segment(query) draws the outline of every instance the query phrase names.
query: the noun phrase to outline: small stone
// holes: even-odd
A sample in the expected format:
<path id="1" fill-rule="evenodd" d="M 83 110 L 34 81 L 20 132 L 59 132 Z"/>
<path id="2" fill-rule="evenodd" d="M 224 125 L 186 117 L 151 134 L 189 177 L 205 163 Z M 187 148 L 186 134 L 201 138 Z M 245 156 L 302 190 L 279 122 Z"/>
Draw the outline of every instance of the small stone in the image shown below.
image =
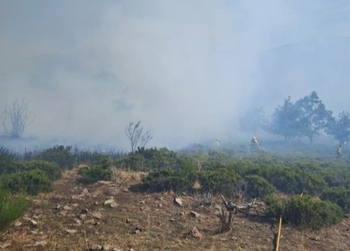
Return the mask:
<path id="1" fill-rule="evenodd" d="M 112 203 L 116 203 L 115 202 L 113 198 L 110 199 L 105 201 L 104 204 L 105 205 L 111 205 Z"/>
<path id="2" fill-rule="evenodd" d="M 174 198 L 174 203 L 179 206 L 182 207 L 183 206 L 183 202 L 181 198 L 177 197 Z"/>
<path id="3" fill-rule="evenodd" d="M 175 219 L 174 218 L 170 218 L 170 222 L 175 222 Z"/>
<path id="4" fill-rule="evenodd" d="M 70 234 L 74 234 L 77 233 L 77 230 L 73 229 L 66 229 L 65 231 Z"/>
<path id="5" fill-rule="evenodd" d="M 82 196 L 80 197 L 85 196 L 90 195 L 90 194 L 86 188 L 84 188 L 84 189 L 79 196 Z"/>
<path id="6" fill-rule="evenodd" d="M 198 218 L 202 216 L 198 213 L 194 211 L 191 211 L 190 214 L 192 216 L 196 218 Z"/>
<path id="7" fill-rule="evenodd" d="M 102 214 L 99 212 L 95 212 L 91 215 L 97 219 L 101 219 L 102 218 Z"/>
<path id="8" fill-rule="evenodd" d="M 196 227 L 194 227 L 191 231 L 192 236 L 196 238 L 201 239 L 202 238 L 202 234 L 200 233 Z"/>
<path id="9" fill-rule="evenodd" d="M 22 225 L 22 222 L 18 221 L 16 221 L 14 225 L 16 226 L 14 227 L 18 227 Z"/>
<path id="10" fill-rule="evenodd" d="M 98 250 L 102 250 L 102 246 L 101 246 L 97 244 L 93 244 L 91 248 L 89 249 L 92 251 Z"/>
<path id="11" fill-rule="evenodd" d="M 30 220 L 32 226 L 36 227 L 38 225 L 37 221 L 33 220 Z"/>
<path id="12" fill-rule="evenodd" d="M 111 208 L 115 208 L 119 206 L 120 205 L 115 202 L 111 203 L 110 206 Z"/>
<path id="13" fill-rule="evenodd" d="M 111 246 L 109 245 L 104 245 L 102 250 L 107 251 L 111 250 Z"/>
<path id="14" fill-rule="evenodd" d="M 137 229 L 132 233 L 137 234 L 139 234 L 141 231 Z"/>
<path id="15" fill-rule="evenodd" d="M 314 236 L 316 237 L 310 237 L 310 239 L 316 241 L 320 241 L 320 237 L 318 236 Z"/>
<path id="16" fill-rule="evenodd" d="M 129 192 L 128 188 L 123 188 L 123 192 Z"/>
<path id="17" fill-rule="evenodd" d="M 73 210 L 72 209 L 70 206 L 66 205 L 62 208 L 67 211 Z"/>
<path id="18" fill-rule="evenodd" d="M 90 211 L 87 209 L 82 209 L 80 213 L 81 214 L 86 214 Z"/>

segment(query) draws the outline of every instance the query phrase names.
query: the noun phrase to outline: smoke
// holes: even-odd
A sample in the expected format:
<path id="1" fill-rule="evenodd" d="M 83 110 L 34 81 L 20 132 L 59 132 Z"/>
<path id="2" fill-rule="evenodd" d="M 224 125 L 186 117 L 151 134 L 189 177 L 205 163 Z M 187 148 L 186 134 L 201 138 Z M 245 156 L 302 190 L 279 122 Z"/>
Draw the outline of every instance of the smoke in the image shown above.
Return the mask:
<path id="1" fill-rule="evenodd" d="M 154 137 L 149 145 L 175 147 L 210 138 L 232 138 L 237 136 L 239 116 L 250 106 L 267 107 L 269 112 L 289 95 L 299 99 L 315 89 L 330 109 L 340 109 L 347 101 L 346 92 L 338 90 L 345 87 L 349 74 L 345 68 L 349 61 L 349 39 L 349 15 L 350 5 L 343 1 L 287 1 L 275 0 L 261 1 L 193 0 L 189 1 L 135 0 L 105 1 L 30 1 L 18 0 L 4 2 L 0 12 L 0 53 L 2 57 L 0 64 L 0 108 L 18 98 L 26 100 L 36 119 L 27 129 L 26 135 L 110 143 L 121 149 L 130 148 L 123 129 L 131 121 L 141 121 L 146 129 L 150 129 Z"/>

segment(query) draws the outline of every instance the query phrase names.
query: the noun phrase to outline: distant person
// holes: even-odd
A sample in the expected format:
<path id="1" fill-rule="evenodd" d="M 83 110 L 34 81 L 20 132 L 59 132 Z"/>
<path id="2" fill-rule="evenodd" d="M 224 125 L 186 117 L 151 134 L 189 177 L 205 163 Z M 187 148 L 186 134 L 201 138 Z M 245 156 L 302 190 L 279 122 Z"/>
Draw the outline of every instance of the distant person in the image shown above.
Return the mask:
<path id="1" fill-rule="evenodd" d="M 249 145 L 256 147 L 260 146 L 259 145 L 259 144 L 255 136 L 254 135 L 251 141 L 251 144 Z"/>
<path id="2" fill-rule="evenodd" d="M 337 149 L 337 158 L 341 158 L 343 154 L 342 153 L 342 146 L 340 143 Z"/>
<path id="3" fill-rule="evenodd" d="M 216 147 L 220 146 L 220 140 L 218 138 L 213 142 L 213 146 L 218 146 Z"/>
<path id="4" fill-rule="evenodd" d="M 258 141 L 254 135 L 253 137 L 250 144 L 250 149 L 254 151 L 257 151 L 259 147 L 259 145 Z"/>

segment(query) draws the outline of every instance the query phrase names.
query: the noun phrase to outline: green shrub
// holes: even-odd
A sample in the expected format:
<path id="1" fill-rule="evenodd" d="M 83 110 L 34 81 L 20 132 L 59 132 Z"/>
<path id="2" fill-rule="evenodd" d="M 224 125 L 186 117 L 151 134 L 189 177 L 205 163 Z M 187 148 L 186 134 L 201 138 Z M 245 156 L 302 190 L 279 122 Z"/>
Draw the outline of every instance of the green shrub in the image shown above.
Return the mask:
<path id="1" fill-rule="evenodd" d="M 202 192 L 210 192 L 213 194 L 222 193 L 220 194 L 225 194 L 227 195 L 232 193 L 234 185 L 240 177 L 238 174 L 226 168 L 218 168 L 220 169 L 209 171 L 202 171 L 198 173 L 198 177 Z"/>
<path id="2" fill-rule="evenodd" d="M 343 187 L 338 187 L 334 188 L 330 188 L 323 192 L 320 197 L 322 200 L 326 200 L 336 204 L 340 206 L 344 211 L 345 212 L 349 212 L 350 210 L 350 190 Z"/>
<path id="3" fill-rule="evenodd" d="M 141 189 L 153 192 L 159 192 L 172 190 L 177 192 L 182 191 L 186 192 L 190 192 L 193 190 L 193 186 L 196 179 L 195 173 L 184 173 L 179 171 L 175 171 L 168 169 L 162 169 L 156 171 L 150 172 L 149 175 L 143 178 L 141 185 Z"/>
<path id="4" fill-rule="evenodd" d="M 73 168 L 75 164 L 75 159 L 76 159 L 75 155 L 71 152 L 72 147 L 70 146 L 64 147 L 66 146 L 59 145 L 61 146 L 55 146 L 44 151 L 39 154 L 36 158 L 36 159 L 48 161 L 50 162 L 54 162 L 58 164 L 60 168 L 67 169 Z"/>
<path id="5" fill-rule="evenodd" d="M 57 164 L 55 163 L 50 162 L 41 160 L 34 160 L 26 162 L 25 161 L 25 165 L 27 170 L 31 170 L 38 169 L 44 171 L 46 175 L 51 179 L 49 180 L 56 180 L 60 178 L 61 176 L 61 170 Z"/>
<path id="6" fill-rule="evenodd" d="M 148 149 L 141 147 L 143 148 L 138 148 L 136 152 L 128 154 L 127 156 L 117 161 L 116 165 L 121 167 L 136 171 L 150 171 L 155 169 L 159 170 L 165 168 L 176 169 L 180 169 L 182 164 L 181 159 L 174 151 L 170 151 L 166 148 L 159 148 L 161 149 L 153 148 Z"/>
<path id="7" fill-rule="evenodd" d="M 249 196 L 254 198 L 261 197 L 265 197 L 270 194 L 271 194 L 275 191 L 275 187 L 268 182 L 267 180 L 260 176 L 254 175 L 247 175 L 249 176 L 245 176 L 244 179 L 247 183 L 247 191 L 246 191 Z"/>
<path id="8" fill-rule="evenodd" d="M 295 196 L 290 199 L 279 200 L 275 198 L 269 197 L 267 198 L 266 203 L 268 207 L 267 212 L 272 216 L 277 218 L 282 214 L 283 219 L 288 222 L 296 226 L 307 228 L 317 229 L 335 224 L 341 221 L 343 217 L 343 210 L 337 205 L 327 201 L 322 201 L 313 199 L 307 196 Z"/>
<path id="9" fill-rule="evenodd" d="M 83 168 L 79 170 L 79 174 L 81 177 L 77 181 L 83 184 L 91 184 L 96 182 L 100 180 L 111 180 L 112 174 L 112 172 L 110 168 L 103 168 L 102 166 L 96 165 L 97 166 L 87 167 Z"/>
<path id="10" fill-rule="evenodd" d="M 13 196 L 12 196 L 10 192 L 5 190 L 2 188 L 0 188 L 0 231 L 2 231 L 6 228 L 14 221 L 22 215 L 29 208 L 30 204 L 30 203 L 23 195 Z"/>
<path id="11" fill-rule="evenodd" d="M 25 171 L 2 176 L 1 179 L 4 188 L 7 189 L 13 193 L 24 192 L 28 194 L 35 195 L 41 192 L 48 192 L 52 190 L 52 185 L 51 181 L 44 171 L 37 169 Z"/>

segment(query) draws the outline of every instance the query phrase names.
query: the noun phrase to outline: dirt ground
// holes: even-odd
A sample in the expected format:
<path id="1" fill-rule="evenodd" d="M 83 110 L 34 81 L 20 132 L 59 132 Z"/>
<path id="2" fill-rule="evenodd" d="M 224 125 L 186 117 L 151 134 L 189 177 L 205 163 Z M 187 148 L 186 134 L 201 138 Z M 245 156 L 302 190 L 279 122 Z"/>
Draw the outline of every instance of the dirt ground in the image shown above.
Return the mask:
<path id="1" fill-rule="evenodd" d="M 32 198 L 33 204 L 26 214 L 17 221 L 6 231 L 0 235 L 0 250 L 52 250 L 63 251 L 86 250 L 121 250 L 125 251 L 162 250 L 247 250 L 273 251 L 275 244 L 275 237 L 277 233 L 277 222 L 270 222 L 259 217 L 249 216 L 239 213 L 234 216 L 233 225 L 231 231 L 219 234 L 220 224 L 218 205 L 222 206 L 221 198 L 212 198 L 212 202 L 217 202 L 209 206 L 200 206 L 200 197 L 193 197 L 170 192 L 149 194 L 132 192 L 130 186 L 139 183 L 143 173 L 116 171 L 115 178 L 112 182 L 101 182 L 85 187 L 76 183 L 77 170 L 71 170 L 64 173 L 62 178 L 55 182 L 53 192 L 46 194 L 41 194 Z M 342 222 L 335 226 L 318 231 L 304 230 L 298 230 L 288 225 L 283 225 L 280 246 L 280 251 L 343 251 L 350 250 L 350 218 L 345 218 Z M 182 207 L 174 202 L 175 197 L 182 199 Z"/>

